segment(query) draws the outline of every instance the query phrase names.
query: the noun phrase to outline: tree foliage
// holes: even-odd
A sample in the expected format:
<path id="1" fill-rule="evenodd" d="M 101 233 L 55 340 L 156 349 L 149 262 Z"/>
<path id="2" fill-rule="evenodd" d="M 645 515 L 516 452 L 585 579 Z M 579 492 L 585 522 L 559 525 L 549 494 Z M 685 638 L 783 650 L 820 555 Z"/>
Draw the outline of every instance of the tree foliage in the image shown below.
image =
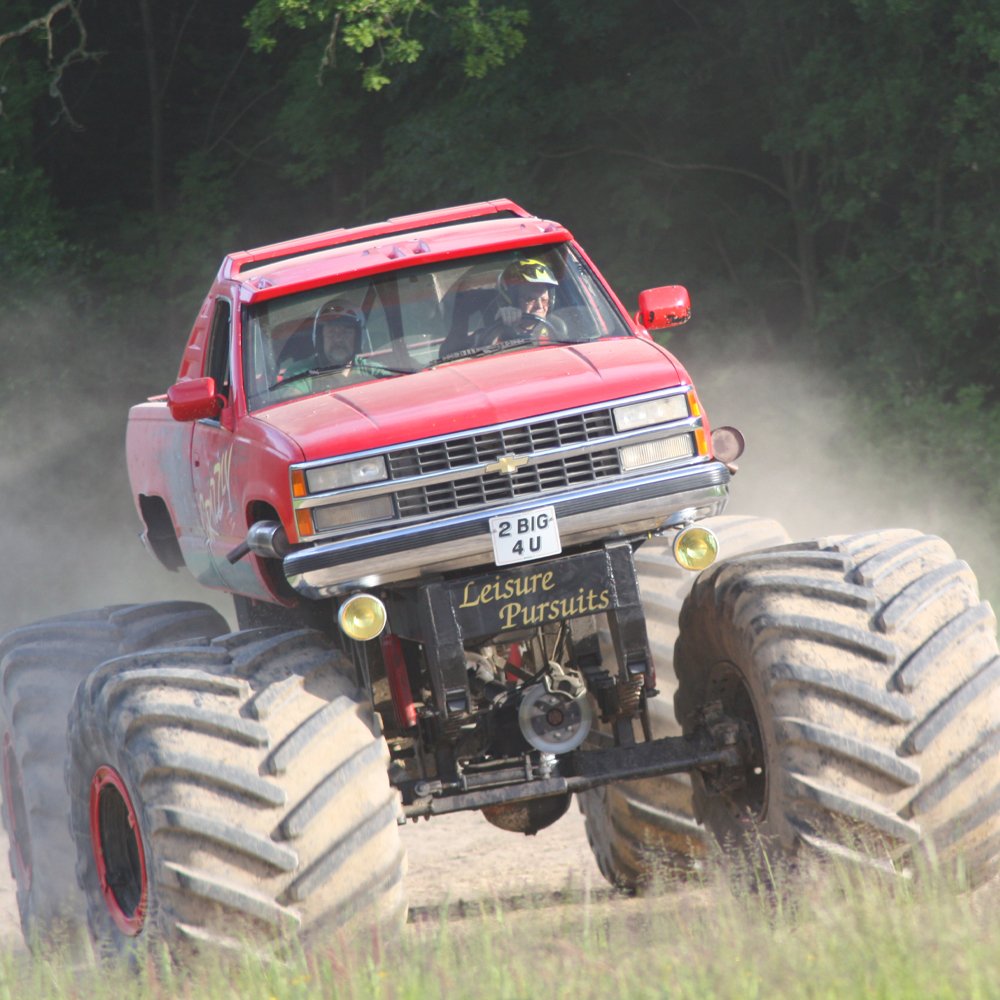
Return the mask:
<path id="1" fill-rule="evenodd" d="M 60 88 L 68 68 L 86 56 L 86 32 L 72 3 L 64 0 L 35 17 L 27 4 L 14 2 L 0 23 L 0 238 L 0 263 L 13 305 L 25 305 L 52 272 L 61 269 L 66 244 L 61 232 L 62 217 L 45 170 L 34 158 L 33 140 L 35 117 L 41 112 L 70 120 Z M 63 39 L 67 20 L 76 40 L 67 45 Z"/>
<path id="2" fill-rule="evenodd" d="M 524 42 L 523 28 L 529 19 L 524 7 L 502 5 L 484 9 L 479 0 L 447 0 L 439 5 L 422 0 L 258 0 L 245 20 L 254 49 L 272 52 L 278 44 L 278 28 L 283 25 L 302 31 L 324 31 L 327 37 L 316 73 L 320 82 L 336 65 L 338 44 L 356 54 L 374 56 L 363 64 L 362 75 L 364 88 L 375 92 L 390 84 L 389 69 L 418 61 L 426 46 L 420 37 L 420 22 L 435 18 L 448 28 L 453 46 L 461 55 L 463 69 L 470 78 L 481 78 L 520 52 Z"/>
<path id="3" fill-rule="evenodd" d="M 223 8 L 187 0 L 130 0 L 114 7 L 73 0 L 11 0 L 0 14 L 0 217 L 5 265 L 44 275 L 68 247 L 111 302 L 124 301 L 144 276 L 166 275 L 180 308 L 186 286 L 196 295 L 210 262 L 232 239 L 245 245 L 460 200 L 508 195 L 572 225 L 628 299 L 641 287 L 673 280 L 691 284 L 700 313 L 721 328 L 762 330 L 773 349 L 805 348 L 818 360 L 955 393 L 965 385 L 982 385 L 987 406 L 1000 396 L 1000 221 L 1000 9 L 970 0 L 815 0 L 797 7 L 777 0 L 621 0 L 564 0 L 532 6 L 518 0 L 240 0 Z"/>

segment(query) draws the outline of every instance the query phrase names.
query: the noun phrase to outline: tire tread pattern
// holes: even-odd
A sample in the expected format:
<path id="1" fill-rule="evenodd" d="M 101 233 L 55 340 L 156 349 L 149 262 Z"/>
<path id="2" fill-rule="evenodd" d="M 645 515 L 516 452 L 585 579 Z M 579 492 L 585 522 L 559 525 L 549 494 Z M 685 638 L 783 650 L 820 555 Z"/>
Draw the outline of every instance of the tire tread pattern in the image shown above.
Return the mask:
<path id="1" fill-rule="evenodd" d="M 909 868 L 917 842 L 949 861 L 963 857 L 967 879 L 976 884 L 996 872 L 1000 851 L 1000 667 L 994 610 L 980 599 L 974 573 L 942 539 L 905 529 L 833 537 L 779 548 L 773 552 L 738 557 L 703 573 L 683 607 L 675 660 L 680 680 L 674 707 L 687 733 L 696 727 L 715 672 L 735 663 L 753 700 L 765 750 L 768 792 L 755 817 L 735 801 L 713 792 L 698 775 L 694 779 L 696 807 L 720 843 L 766 844 L 790 860 L 803 851 L 859 859 L 881 852 L 895 867 Z M 808 581 L 785 590 L 785 561 L 799 549 Z M 844 585 L 867 591 L 867 602 L 843 602 L 837 596 Z M 776 589 L 761 574 L 783 580 Z M 819 551 L 835 558 L 816 561 Z"/>
<path id="2" fill-rule="evenodd" d="M 58 925 L 83 922 L 86 902 L 76 890 L 73 869 L 74 848 L 69 832 L 69 804 L 62 775 L 66 757 L 66 720 L 76 689 L 83 678 L 103 662 L 159 642 L 190 642 L 228 632 L 228 624 L 216 610 L 199 602 L 167 601 L 149 604 L 117 605 L 54 617 L 17 628 L 0 637 L 0 721 L 20 776 L 20 788 L 25 806 L 22 829 L 15 831 L 8 806 L 3 807 L 3 822 L 10 841 L 11 871 L 15 878 L 20 919 L 27 940 L 56 931 Z M 30 875 L 21 865 L 19 858 L 32 858 Z"/>
<path id="3" fill-rule="evenodd" d="M 172 647 L 121 657 L 93 672 L 78 692 L 70 729 L 71 764 L 67 772 L 77 853 L 77 875 L 87 899 L 94 936 L 121 950 L 130 944 L 113 925 L 98 889 L 89 832 L 89 780 L 96 767 L 107 763 L 122 774 L 136 807 L 147 858 L 152 904 L 146 926 L 175 947 L 200 944 L 224 947 L 236 937 L 269 939 L 278 931 L 309 936 L 345 926 L 397 925 L 405 918 L 404 857 L 398 834 L 399 798 L 387 780 L 388 750 L 377 730 L 371 707 L 355 688 L 343 656 L 318 632 L 266 628 L 222 636 L 198 651 L 203 667 L 187 646 Z"/>
<path id="4" fill-rule="evenodd" d="M 707 853 L 707 837 L 694 816 L 689 776 L 681 774 L 603 786 L 578 796 L 589 842 L 600 871 L 610 883 L 629 892 L 645 888 L 664 877 L 681 877 L 701 864 Z M 682 730 L 674 715 L 673 696 L 676 684 L 672 663 L 681 607 L 696 576 L 677 565 L 668 543 L 654 540 L 638 549 L 635 556 L 660 694 L 648 703 L 654 736 L 679 735 Z M 700 522 L 714 531 L 720 543 L 720 557 L 787 544 L 789 536 L 776 521 L 744 516 L 720 516 Z M 804 567 L 835 564 L 840 570 L 848 563 L 844 556 L 818 551 L 814 553 L 768 553 L 766 565 L 779 565 L 792 577 Z M 848 602 L 856 600 L 858 588 L 850 583 L 836 586 Z M 775 589 L 789 585 L 778 580 Z"/>

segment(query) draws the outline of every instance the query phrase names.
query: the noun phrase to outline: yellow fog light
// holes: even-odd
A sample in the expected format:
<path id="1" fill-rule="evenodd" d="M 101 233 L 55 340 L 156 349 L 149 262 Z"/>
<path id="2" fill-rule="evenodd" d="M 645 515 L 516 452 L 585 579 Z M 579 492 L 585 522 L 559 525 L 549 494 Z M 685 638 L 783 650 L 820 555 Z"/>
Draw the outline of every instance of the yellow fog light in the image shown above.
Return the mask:
<path id="1" fill-rule="evenodd" d="M 680 530 L 674 541 L 673 552 L 676 561 L 684 569 L 698 571 L 705 569 L 714 562 L 718 554 L 718 540 L 712 531 L 705 527 L 695 526 Z"/>
<path id="2" fill-rule="evenodd" d="M 338 623 L 343 632 L 350 638 L 361 641 L 373 639 L 383 632 L 387 622 L 387 614 L 384 604 L 377 598 L 367 593 L 359 593 L 348 598 L 341 606 L 338 613 Z"/>

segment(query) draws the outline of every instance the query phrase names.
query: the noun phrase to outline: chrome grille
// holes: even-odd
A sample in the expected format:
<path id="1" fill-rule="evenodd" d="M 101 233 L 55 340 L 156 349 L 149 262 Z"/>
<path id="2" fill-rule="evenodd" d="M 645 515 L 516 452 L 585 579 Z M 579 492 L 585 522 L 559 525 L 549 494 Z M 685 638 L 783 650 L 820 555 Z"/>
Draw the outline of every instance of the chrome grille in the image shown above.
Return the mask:
<path id="1" fill-rule="evenodd" d="M 545 450 L 571 446 L 614 435 L 614 427 L 611 409 L 599 409 L 402 449 L 386 455 L 392 479 L 440 473 L 494 461 L 506 454 L 525 456 Z M 554 490 L 587 484 L 621 474 L 617 448 L 606 448 L 583 454 L 556 457 L 516 470 L 512 475 L 492 474 L 407 488 L 395 493 L 399 516 L 404 518 L 452 512 L 542 494 Z"/>
<path id="2" fill-rule="evenodd" d="M 527 454 L 543 450 L 576 444 L 613 434 L 614 427 L 611 409 L 601 409 L 473 435 L 425 444 L 392 452 L 387 455 L 391 478 L 397 479 L 452 470 L 495 460 L 507 453 Z"/>
<path id="3" fill-rule="evenodd" d="M 396 494 L 399 516 L 406 517 L 447 512 L 478 507 L 499 501 L 527 497 L 570 486 L 585 485 L 605 478 L 617 476 L 620 470 L 617 449 L 611 449 L 565 459 L 556 459 L 520 469 L 511 476 L 492 474 L 481 477 L 440 483 L 403 490 Z"/>

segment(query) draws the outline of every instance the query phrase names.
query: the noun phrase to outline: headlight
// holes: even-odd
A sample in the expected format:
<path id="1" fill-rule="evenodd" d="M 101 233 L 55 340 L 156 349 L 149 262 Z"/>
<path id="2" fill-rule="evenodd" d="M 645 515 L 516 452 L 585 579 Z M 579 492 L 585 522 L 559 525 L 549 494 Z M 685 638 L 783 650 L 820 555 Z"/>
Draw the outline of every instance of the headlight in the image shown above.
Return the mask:
<path id="1" fill-rule="evenodd" d="M 305 479 L 308 493 L 312 494 L 326 492 L 357 485 L 381 481 L 387 478 L 386 463 L 382 455 L 357 460 L 315 467 L 305 470 Z"/>
<path id="2" fill-rule="evenodd" d="M 689 415 L 687 401 L 685 395 L 672 395 L 674 396 L 661 397 L 615 408 L 613 412 L 617 431 L 622 432 L 684 418 Z"/>
<path id="3" fill-rule="evenodd" d="M 394 513 L 390 496 L 381 496 L 339 504 L 334 504 L 311 508 L 313 523 L 317 532 L 364 522 L 391 518 Z"/>
<path id="4" fill-rule="evenodd" d="M 629 471 L 646 466 L 677 459 L 694 456 L 695 450 L 690 433 L 677 435 L 622 447 L 619 452 L 622 471 Z"/>

